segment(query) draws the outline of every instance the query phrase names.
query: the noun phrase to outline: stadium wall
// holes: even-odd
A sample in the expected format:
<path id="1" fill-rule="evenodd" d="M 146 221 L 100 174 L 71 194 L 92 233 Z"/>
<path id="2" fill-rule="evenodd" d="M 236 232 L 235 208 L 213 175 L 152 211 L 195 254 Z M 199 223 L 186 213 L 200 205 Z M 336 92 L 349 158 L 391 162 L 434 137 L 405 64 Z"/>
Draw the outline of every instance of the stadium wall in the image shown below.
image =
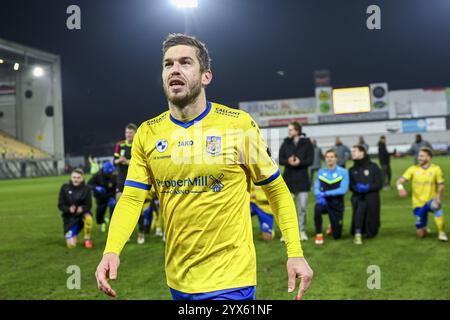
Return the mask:
<path id="1" fill-rule="evenodd" d="M 6 63 L 0 69 L 0 112 L 4 113 L 0 120 L 0 129 L 11 135 L 17 139 L 23 141 L 52 155 L 58 161 L 58 168 L 63 169 L 64 165 L 63 114 L 61 80 L 60 57 L 56 55 L 2 39 L 0 39 L 0 56 L 6 57 Z M 36 66 L 42 67 L 43 72 L 42 76 L 37 77 L 33 72 Z M 19 70 L 12 71 L 12 67 L 7 67 L 15 62 L 21 63 Z M 9 94 L 1 94 L 1 84 L 5 90 L 9 90 Z"/>

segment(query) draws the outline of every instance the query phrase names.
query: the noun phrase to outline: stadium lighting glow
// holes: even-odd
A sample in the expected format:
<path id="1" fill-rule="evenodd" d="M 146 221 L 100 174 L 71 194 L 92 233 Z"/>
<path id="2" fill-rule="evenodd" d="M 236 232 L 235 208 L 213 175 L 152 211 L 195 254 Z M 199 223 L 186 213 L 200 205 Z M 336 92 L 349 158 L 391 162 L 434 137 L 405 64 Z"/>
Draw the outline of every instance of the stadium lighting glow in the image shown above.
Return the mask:
<path id="1" fill-rule="evenodd" d="M 198 0 L 171 0 L 171 2 L 175 7 L 180 8 L 197 8 L 198 6 Z"/>
<path id="2" fill-rule="evenodd" d="M 33 71 L 33 75 L 36 77 L 40 77 L 43 76 L 44 72 L 42 68 L 40 67 L 34 67 Z"/>
<path id="3" fill-rule="evenodd" d="M 13 67 L 14 70 L 17 71 L 18 71 L 20 66 L 19 63 L 15 63 Z"/>
<path id="4" fill-rule="evenodd" d="M 3 64 L 4 62 L 4 60 L 2 59 L 0 59 L 0 64 Z"/>

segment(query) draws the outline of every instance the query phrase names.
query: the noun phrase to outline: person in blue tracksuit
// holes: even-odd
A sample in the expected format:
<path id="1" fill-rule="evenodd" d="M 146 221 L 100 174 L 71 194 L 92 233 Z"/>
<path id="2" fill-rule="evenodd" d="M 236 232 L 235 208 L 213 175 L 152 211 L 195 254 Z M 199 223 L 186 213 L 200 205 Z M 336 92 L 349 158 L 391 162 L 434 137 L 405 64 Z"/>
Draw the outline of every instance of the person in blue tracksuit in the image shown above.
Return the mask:
<path id="1" fill-rule="evenodd" d="M 327 167 L 319 170 L 315 180 L 314 189 L 314 193 L 317 199 L 315 207 L 315 216 L 314 216 L 316 232 L 316 238 L 315 243 L 319 245 L 324 244 L 324 239 L 322 231 L 322 215 L 328 213 L 330 220 L 333 238 L 338 239 L 341 237 L 343 224 L 344 204 L 344 196 L 348 189 L 349 185 L 349 175 L 346 169 L 337 165 L 337 153 L 333 150 L 328 150 L 325 154 L 325 160 Z"/>

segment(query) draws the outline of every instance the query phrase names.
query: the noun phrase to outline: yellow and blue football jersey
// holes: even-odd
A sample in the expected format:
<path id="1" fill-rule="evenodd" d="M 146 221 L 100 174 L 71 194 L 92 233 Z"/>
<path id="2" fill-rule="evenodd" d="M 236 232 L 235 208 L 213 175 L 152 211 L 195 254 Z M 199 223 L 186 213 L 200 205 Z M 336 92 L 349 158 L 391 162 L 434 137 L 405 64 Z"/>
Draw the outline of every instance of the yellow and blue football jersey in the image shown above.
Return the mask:
<path id="1" fill-rule="evenodd" d="M 165 262 L 168 287 L 187 293 L 197 293 L 256 285 L 256 256 L 253 242 L 250 204 L 251 180 L 257 185 L 267 184 L 281 176 L 278 167 L 271 157 L 257 125 L 247 113 L 214 103 L 208 102 L 205 111 L 191 121 L 182 122 L 172 117 L 169 111 L 143 123 L 139 128 L 134 138 L 131 159 L 123 196 L 124 203 L 117 206 L 113 219 L 124 219 L 128 212 L 134 211 L 135 202 L 125 200 L 139 198 L 152 186 L 157 194 L 163 216 L 166 235 Z M 122 223 L 112 223 L 105 252 L 121 253 L 123 241 L 115 241 L 117 235 L 129 229 L 125 225 L 136 217 Z M 288 249 L 288 256 L 303 256 L 299 240 Z M 292 231 L 297 228 L 292 218 Z M 121 239 L 128 235 L 122 234 Z"/>
<path id="2" fill-rule="evenodd" d="M 413 208 L 423 207 L 428 202 L 436 197 L 437 193 L 437 184 L 443 184 L 444 182 L 443 172 L 439 166 L 434 164 L 430 164 L 429 168 L 423 168 L 419 165 L 414 165 L 410 167 L 404 172 L 402 176 L 407 180 L 411 181 L 412 189 L 412 200 Z"/>

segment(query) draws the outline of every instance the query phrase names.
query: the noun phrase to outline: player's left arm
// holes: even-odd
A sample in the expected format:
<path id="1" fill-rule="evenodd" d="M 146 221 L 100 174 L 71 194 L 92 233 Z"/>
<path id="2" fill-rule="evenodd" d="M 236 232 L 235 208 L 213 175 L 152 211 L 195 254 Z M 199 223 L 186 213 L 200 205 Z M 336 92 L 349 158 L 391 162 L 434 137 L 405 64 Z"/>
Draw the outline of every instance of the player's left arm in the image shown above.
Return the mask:
<path id="1" fill-rule="evenodd" d="M 442 199 L 442 196 L 445 188 L 444 183 L 444 178 L 442 169 L 439 166 L 437 169 L 436 179 L 437 187 L 437 193 L 436 198 L 439 203 L 441 203 Z"/>
<path id="2" fill-rule="evenodd" d="M 281 231 L 285 240 L 288 258 L 287 264 L 288 280 L 288 292 L 294 292 L 297 277 L 301 279 L 301 283 L 299 289 L 296 299 L 300 300 L 305 292 L 309 288 L 313 276 L 313 272 L 308 263 L 304 257 L 299 235 L 297 215 L 294 203 L 289 190 L 286 184 L 280 174 L 279 168 L 273 160 L 270 155 L 267 145 L 261 135 L 259 129 L 251 117 L 246 114 L 241 114 L 245 117 L 243 120 L 245 143 L 245 165 L 249 171 L 252 179 L 255 184 L 261 186 L 265 193 L 272 211 L 279 225 Z"/>

